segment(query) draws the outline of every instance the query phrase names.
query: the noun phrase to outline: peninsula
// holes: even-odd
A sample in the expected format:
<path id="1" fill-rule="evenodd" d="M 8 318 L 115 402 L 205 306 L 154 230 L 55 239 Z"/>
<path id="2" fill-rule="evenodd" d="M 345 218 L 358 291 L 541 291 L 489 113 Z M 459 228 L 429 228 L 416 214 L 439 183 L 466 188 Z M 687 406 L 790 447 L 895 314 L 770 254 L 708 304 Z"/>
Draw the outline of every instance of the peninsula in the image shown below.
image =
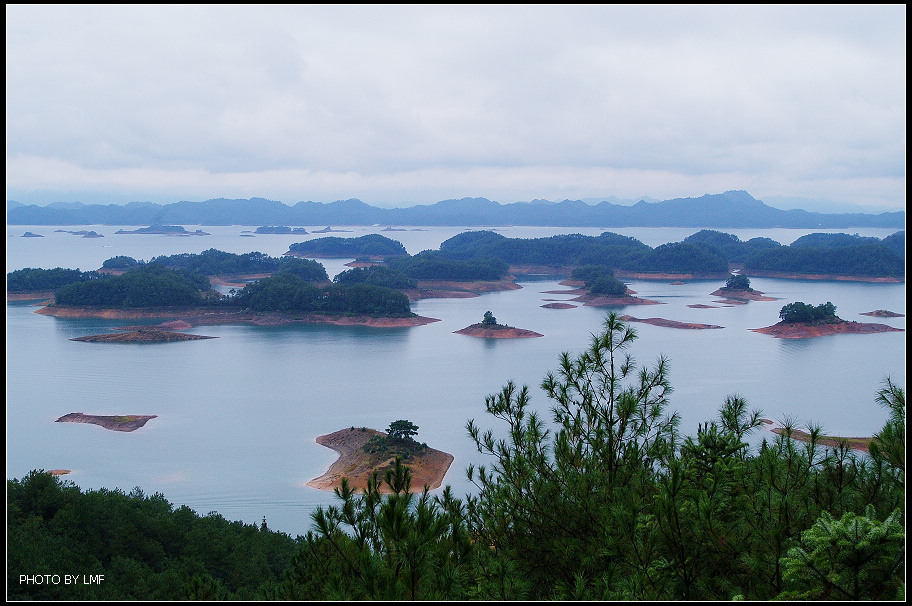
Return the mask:
<path id="1" fill-rule="evenodd" d="M 66 414 L 56 420 L 56 422 L 75 423 L 84 423 L 95 424 L 113 431 L 130 432 L 134 431 L 144 426 L 148 420 L 158 417 L 155 415 L 129 415 L 115 416 L 87 415 L 80 412 Z"/>
<path id="2" fill-rule="evenodd" d="M 389 439 L 388 434 L 373 429 L 352 427 L 317 437 L 316 442 L 339 453 L 339 457 L 324 474 L 308 482 L 307 486 L 323 490 L 332 490 L 341 486 L 342 477 L 347 478 L 352 487 L 363 490 L 374 471 L 379 471 L 381 481 L 386 471 L 393 468 L 396 456 L 401 453 L 396 449 L 373 448 L 371 443 L 382 443 Z M 431 489 L 440 488 L 445 475 L 454 459 L 453 455 L 411 441 L 411 447 L 402 450 L 409 455 L 403 457 L 403 462 L 410 468 L 412 477 L 411 492 L 421 492 L 426 485 Z M 384 484 L 379 488 L 382 493 L 390 489 Z"/>

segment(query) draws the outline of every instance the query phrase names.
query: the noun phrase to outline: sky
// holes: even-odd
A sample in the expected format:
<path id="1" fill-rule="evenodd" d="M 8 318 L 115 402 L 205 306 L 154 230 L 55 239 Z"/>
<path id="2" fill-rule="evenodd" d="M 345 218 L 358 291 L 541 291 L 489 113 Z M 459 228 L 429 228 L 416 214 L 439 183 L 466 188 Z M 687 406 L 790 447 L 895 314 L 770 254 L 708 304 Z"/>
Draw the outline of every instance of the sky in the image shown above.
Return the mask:
<path id="1" fill-rule="evenodd" d="M 6 10 L 7 200 L 43 204 L 54 202 L 115 203 L 261 197 L 288 203 L 356 198 L 377 206 L 406 206 L 462 197 L 484 197 L 501 202 L 604 198 L 661 200 L 741 189 L 764 201 L 806 200 L 879 212 L 905 209 L 906 115 L 906 5 L 853 6 L 343 5 L 7 5 Z"/>

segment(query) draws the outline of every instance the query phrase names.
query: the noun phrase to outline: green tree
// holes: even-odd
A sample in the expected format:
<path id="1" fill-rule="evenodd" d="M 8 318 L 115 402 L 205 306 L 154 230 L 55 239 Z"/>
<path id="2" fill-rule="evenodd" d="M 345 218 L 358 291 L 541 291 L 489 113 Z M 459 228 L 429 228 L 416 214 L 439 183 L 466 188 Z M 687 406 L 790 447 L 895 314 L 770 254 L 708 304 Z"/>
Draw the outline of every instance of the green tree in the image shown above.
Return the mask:
<path id="1" fill-rule="evenodd" d="M 391 438 L 405 440 L 413 440 L 413 436 L 417 435 L 419 427 L 407 420 L 398 420 L 391 423 L 387 429 L 387 433 Z"/>
<path id="2" fill-rule="evenodd" d="M 725 288 L 733 290 L 751 290 L 750 285 L 750 281 L 748 277 L 739 273 L 738 275 L 732 275 L 726 282 Z"/>
<path id="3" fill-rule="evenodd" d="M 590 347 L 575 359 L 562 353 L 559 371 L 546 376 L 541 386 L 552 401 L 553 431 L 530 408 L 528 388 L 517 389 L 512 382 L 486 400 L 486 412 L 508 424 L 508 438 L 496 439 L 492 430 L 483 433 L 472 420 L 466 426 L 479 451 L 492 457 L 492 466 L 468 467 L 469 478 L 478 488 L 477 496 L 466 497 L 472 528 L 495 555 L 513 562 L 500 581 L 528 589 L 525 598 L 536 599 L 551 597 L 642 598 L 636 587 L 649 567 L 636 543 L 637 530 L 655 497 L 653 478 L 658 466 L 672 457 L 678 415 L 665 416 L 669 387 L 666 360 L 661 357 L 654 369 L 638 369 L 626 350 L 636 337 L 635 332 L 620 320 L 615 312 L 608 315 L 601 335 L 593 335 Z"/>
<path id="4" fill-rule="evenodd" d="M 878 392 L 877 402 L 889 411 L 890 416 L 886 424 L 875 437 L 870 446 L 870 453 L 875 461 L 885 460 L 891 472 L 891 476 L 900 489 L 904 489 L 905 421 L 905 405 L 904 390 L 894 384 L 889 377 L 885 380 L 886 386 Z"/>
<path id="5" fill-rule="evenodd" d="M 475 547 L 466 529 L 463 506 L 446 487 L 441 498 L 432 498 L 426 489 L 419 495 L 410 492 L 412 474 L 398 456 L 393 467 L 385 475 L 387 494 L 380 493 L 381 482 L 376 471 L 363 495 L 356 495 L 346 480 L 335 491 L 341 505 L 320 508 L 312 515 L 314 529 L 305 536 L 302 548 L 287 571 L 285 581 L 266 597 L 274 599 L 333 600 L 442 600 L 465 599 L 473 577 L 471 573 Z"/>
<path id="6" fill-rule="evenodd" d="M 794 599 L 878 600 L 903 599 L 904 593 L 903 573 L 904 565 L 904 530 L 901 520 L 901 512 L 898 508 L 883 522 L 877 521 L 873 505 L 869 505 L 863 516 L 848 511 L 838 520 L 825 510 L 811 528 L 802 533 L 800 544 L 790 549 L 783 561 L 786 581 L 796 589 L 785 592 L 782 597 Z"/>
<path id="7" fill-rule="evenodd" d="M 486 326 L 493 326 L 497 324 L 497 320 L 493 315 L 491 311 L 486 311 L 482 320 L 482 324 Z"/>

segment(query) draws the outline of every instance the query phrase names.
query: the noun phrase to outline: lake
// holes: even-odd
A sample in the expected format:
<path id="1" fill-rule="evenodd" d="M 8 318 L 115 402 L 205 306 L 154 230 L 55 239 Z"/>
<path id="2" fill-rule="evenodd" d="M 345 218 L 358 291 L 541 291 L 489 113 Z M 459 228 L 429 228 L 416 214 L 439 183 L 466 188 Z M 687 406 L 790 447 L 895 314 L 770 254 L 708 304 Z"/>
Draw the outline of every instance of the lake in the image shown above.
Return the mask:
<path id="1" fill-rule="evenodd" d="M 563 352 L 580 353 L 600 328 L 608 308 L 545 309 L 544 303 L 571 298 L 543 292 L 564 289 L 553 276 L 522 279 L 522 288 L 465 299 L 431 299 L 412 303 L 412 311 L 441 321 L 402 330 L 318 325 L 197 327 L 187 332 L 219 338 L 160 344 L 75 343 L 71 338 L 101 333 L 134 321 L 54 318 L 35 314 L 35 305 L 13 302 L 7 304 L 7 478 L 20 478 L 33 469 L 71 469 L 65 478 L 86 489 L 140 487 L 148 495 L 159 491 L 174 505 L 187 504 L 201 514 L 216 511 L 228 519 L 257 524 L 265 517 L 270 528 L 294 535 L 306 533 L 315 507 L 335 503 L 333 494 L 305 486 L 333 463 L 336 453 L 315 443 L 315 437 L 349 426 L 385 429 L 393 420 L 408 419 L 420 427 L 417 439 L 456 457 L 444 481 L 459 497 L 472 490 L 464 472 L 469 463 L 485 464 L 464 429 L 469 419 L 504 436 L 503 427 L 484 413 L 485 396 L 498 392 L 509 380 L 531 388 L 533 406 L 549 419 L 549 401 L 538 386 Z M 780 300 L 725 307 L 710 295 L 723 281 L 628 281 L 638 296 L 659 301 L 663 305 L 614 307 L 618 313 L 724 326 L 714 330 L 684 330 L 634 323 L 639 338 L 631 350 L 638 363 L 652 365 L 661 354 L 670 360 L 670 409 L 680 412 L 682 433 L 694 434 L 699 423 L 713 419 L 728 394 L 739 394 L 768 418 L 820 423 L 829 434 L 863 436 L 879 431 L 888 415 L 874 400 L 886 377 L 905 388 L 905 332 L 784 340 L 749 331 L 776 323 L 781 306 L 791 302 L 833 303 L 842 319 L 887 324 L 905 330 L 905 318 L 870 318 L 859 314 L 882 308 L 905 315 L 905 285 L 752 278 L 750 286 Z M 211 249 L 282 255 L 291 243 L 327 235 L 351 237 L 377 232 L 402 242 L 411 254 L 438 247 L 441 241 L 471 228 L 435 227 L 386 232 L 380 227 L 335 227 L 349 233 L 248 236 L 252 227 L 228 226 L 202 227 L 210 236 L 114 235 L 117 230 L 144 226 L 90 226 L 7 226 L 7 272 L 26 267 L 97 269 L 108 258 L 123 254 L 138 259 Z M 501 323 L 542 333 L 542 339 L 480 340 L 452 333 L 479 320 L 489 309 Z M 139 430 L 126 434 L 87 424 L 55 423 L 56 418 L 71 412 L 105 415 L 158 415 Z M 610 230 L 654 246 L 687 238 L 698 228 L 627 228 Z M 540 237 L 567 233 L 600 234 L 601 228 L 498 228 L 507 237 Z M 787 244 L 813 230 L 731 229 L 742 241 L 760 235 Z M 884 238 L 895 229 L 824 230 Z M 318 259 L 333 277 L 350 259 Z M 56 230 L 94 230 L 106 237 L 89 239 Z M 718 305 L 709 309 L 690 308 L 693 304 Z M 753 442 L 773 434 L 758 431 Z M 43 238 L 21 238 L 27 230 Z"/>

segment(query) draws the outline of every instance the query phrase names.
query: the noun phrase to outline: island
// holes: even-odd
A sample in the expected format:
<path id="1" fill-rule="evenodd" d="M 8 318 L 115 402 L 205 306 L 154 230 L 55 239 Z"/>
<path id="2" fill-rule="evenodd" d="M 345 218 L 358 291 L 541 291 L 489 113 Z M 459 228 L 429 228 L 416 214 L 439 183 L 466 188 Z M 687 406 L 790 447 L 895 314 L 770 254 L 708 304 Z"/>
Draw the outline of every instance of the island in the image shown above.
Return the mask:
<path id="1" fill-rule="evenodd" d="M 34 312 L 38 314 L 66 318 L 150 319 L 169 318 L 186 324 L 191 327 L 209 325 L 248 324 L 259 326 L 275 326 L 296 323 L 325 324 L 344 326 L 364 326 L 378 328 L 401 328 L 421 326 L 440 321 L 439 319 L 415 315 L 403 317 L 379 317 L 367 315 L 353 315 L 308 313 L 252 312 L 240 310 L 214 310 L 206 308 L 192 308 L 126 309 L 47 305 Z"/>
<path id="2" fill-rule="evenodd" d="M 482 322 L 474 324 L 460 330 L 454 331 L 454 334 L 460 334 L 474 337 L 502 339 L 519 338 L 527 338 L 542 337 L 542 334 L 530 330 L 520 329 L 506 325 L 498 324 L 491 311 L 486 311 L 483 318 Z"/>
<path id="3" fill-rule="evenodd" d="M 711 293 L 712 296 L 718 296 L 727 298 L 717 302 L 731 304 L 742 304 L 748 301 L 773 301 L 777 300 L 776 298 L 768 297 L 761 292 L 750 287 L 750 282 L 748 277 L 743 275 L 733 275 L 727 281 L 725 286 Z"/>
<path id="4" fill-rule="evenodd" d="M 254 233 L 259 234 L 278 234 L 283 235 L 287 234 L 304 235 L 308 233 L 306 229 L 302 227 L 297 227 L 293 228 L 286 226 L 261 226 L 256 229 Z"/>
<path id="5" fill-rule="evenodd" d="M 34 270 L 23 276 L 9 274 L 8 282 L 22 282 L 25 288 L 38 284 L 54 285 L 63 280 L 72 280 L 55 290 L 54 301 L 36 313 L 58 317 L 98 317 L 124 319 L 157 318 L 182 321 L 191 326 L 240 323 L 273 325 L 297 322 L 384 327 L 421 326 L 438 320 L 421 317 L 411 311 L 408 296 L 402 292 L 379 284 L 342 281 L 329 282 L 324 267 L 315 261 L 289 258 L 277 260 L 255 252 L 244 256 L 208 250 L 200 255 L 179 255 L 129 267 L 131 259 L 121 259 L 108 268 L 112 273 L 87 279 L 81 272 L 52 281 L 55 276 L 44 270 Z M 208 275 L 253 271 L 258 265 L 270 271 L 237 291 L 224 295 L 212 289 L 213 278 Z M 216 278 L 218 282 L 227 283 L 228 279 Z"/>
<path id="6" fill-rule="evenodd" d="M 364 427 L 344 429 L 317 437 L 316 442 L 339 453 L 339 457 L 324 474 L 308 482 L 307 486 L 323 490 L 332 490 L 341 486 L 342 477 L 347 478 L 353 488 L 364 490 L 371 475 L 377 471 L 381 480 L 380 492 L 389 492 L 389 487 L 382 483 L 385 472 L 393 468 L 397 456 L 402 457 L 402 462 L 410 468 L 412 480 L 410 492 L 422 492 L 425 486 L 431 489 L 439 488 L 453 460 L 453 455 L 419 444 L 411 438 L 418 428 L 407 421 L 395 421 L 386 433 Z"/>
<path id="7" fill-rule="evenodd" d="M 716 325 L 682 322 L 660 318 L 647 318 L 643 319 L 634 317 L 629 315 L 624 315 L 619 318 L 627 322 L 638 322 L 645 323 L 657 326 L 682 329 L 720 329 L 725 327 Z"/>
<path id="8" fill-rule="evenodd" d="M 860 313 L 860 315 L 876 317 L 886 317 L 891 318 L 904 317 L 906 315 L 886 310 L 875 310 L 871 312 L 864 312 Z"/>
<path id="9" fill-rule="evenodd" d="M 38 237 L 44 237 L 43 235 L 34 233 L 29 231 L 26 231 L 21 237 L 31 238 Z"/>
<path id="10" fill-rule="evenodd" d="M 135 230 L 119 230 L 114 234 L 151 234 L 166 235 L 189 236 L 206 236 L 211 234 L 198 229 L 193 232 L 187 231 L 184 227 L 175 225 L 153 225 L 145 228 L 139 228 Z"/>
<path id="11" fill-rule="evenodd" d="M 218 338 L 216 337 L 173 332 L 152 327 L 128 332 L 110 333 L 71 338 L 71 341 L 103 343 L 158 343 L 208 339 Z"/>
<path id="12" fill-rule="evenodd" d="M 77 235 L 86 238 L 99 238 L 104 236 L 94 231 L 80 230 L 76 231 L 59 229 L 55 232 L 68 233 L 73 235 Z"/>
<path id="13" fill-rule="evenodd" d="M 820 445 L 833 448 L 839 448 L 844 444 L 853 450 L 869 453 L 870 444 L 874 438 L 870 437 L 854 437 L 820 436 L 816 442 Z M 789 431 L 780 425 L 771 420 L 761 418 L 760 421 L 764 424 L 764 428 L 776 434 L 807 443 L 811 437 L 810 433 L 793 428 Z"/>
<path id="14" fill-rule="evenodd" d="M 115 416 L 87 415 L 80 412 L 73 412 L 65 415 L 57 419 L 56 422 L 73 423 L 86 423 L 98 425 L 107 429 L 115 431 L 128 432 L 134 431 L 144 426 L 147 421 L 157 417 L 157 415 L 129 415 Z"/>
<path id="15" fill-rule="evenodd" d="M 780 338 L 808 338 L 824 336 L 841 333 L 858 334 L 868 334 L 886 332 L 896 332 L 905 330 L 883 324 L 850 322 L 844 320 L 835 315 L 835 306 L 829 302 L 815 306 L 800 302 L 795 302 L 782 307 L 780 314 L 781 321 L 775 325 L 750 330 Z"/>

